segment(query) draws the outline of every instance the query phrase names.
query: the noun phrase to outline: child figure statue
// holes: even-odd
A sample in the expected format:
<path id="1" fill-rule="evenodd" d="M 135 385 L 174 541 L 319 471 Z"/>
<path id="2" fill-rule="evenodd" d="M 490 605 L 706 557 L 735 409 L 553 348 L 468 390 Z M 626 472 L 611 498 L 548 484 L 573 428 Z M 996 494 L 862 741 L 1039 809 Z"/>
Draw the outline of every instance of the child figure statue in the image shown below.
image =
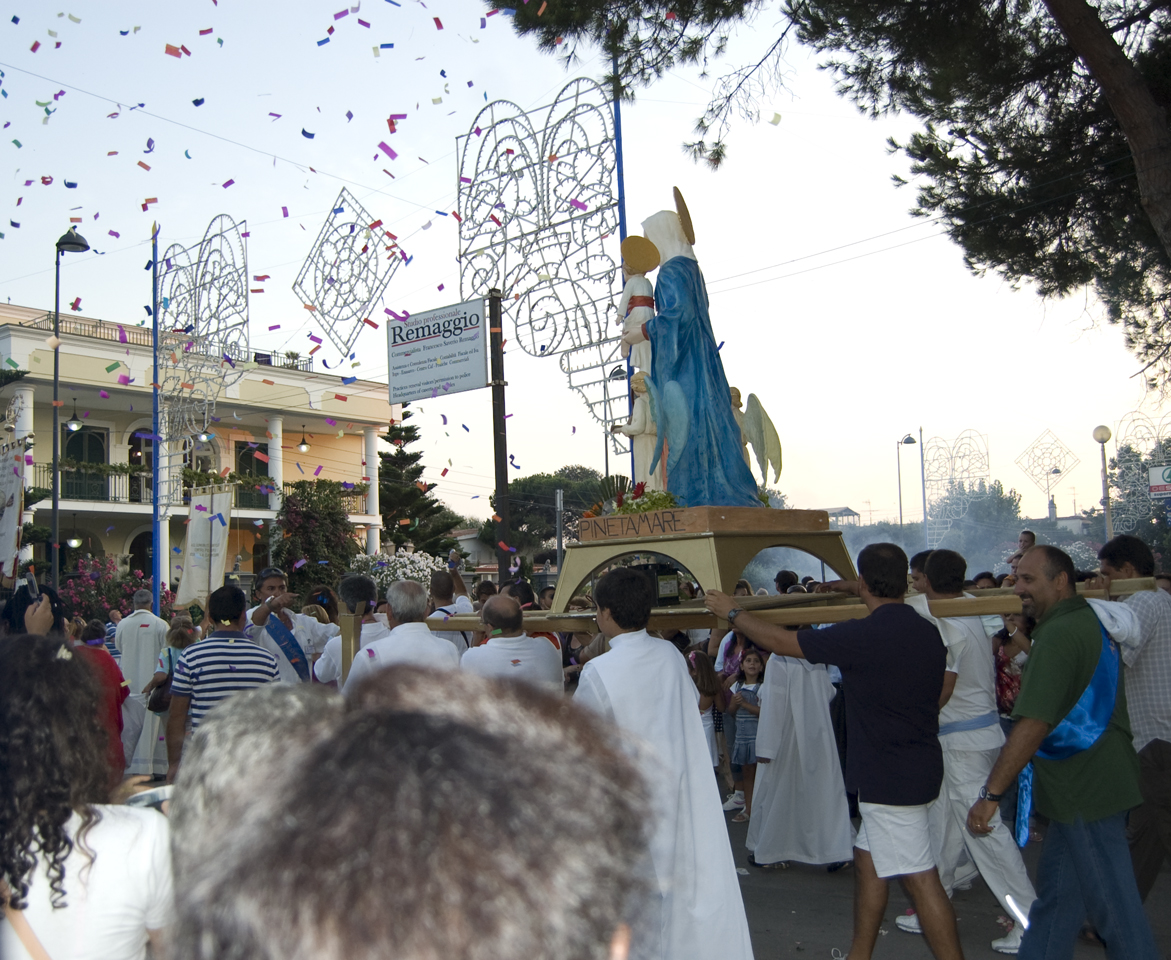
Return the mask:
<path id="1" fill-rule="evenodd" d="M 647 373 L 640 371 L 631 378 L 631 387 L 633 402 L 631 420 L 626 424 L 613 424 L 610 430 L 631 437 L 634 460 L 634 483 L 645 482 L 647 490 L 665 490 L 664 480 L 665 458 L 661 459 L 653 475 L 649 470 L 656 443 L 657 433 L 645 382 Z"/>
<path id="2" fill-rule="evenodd" d="M 650 373 L 652 356 L 651 344 L 641 336 L 641 326 L 655 316 L 653 289 L 645 274 L 659 266 L 659 252 L 652 242 L 641 236 L 631 236 L 622 242 L 623 272 L 625 283 L 618 307 L 619 316 L 624 324 L 624 335 L 621 351 L 623 357 L 630 357 L 631 365 L 636 369 Z M 634 342 L 630 339 L 635 333 L 639 342 Z"/>

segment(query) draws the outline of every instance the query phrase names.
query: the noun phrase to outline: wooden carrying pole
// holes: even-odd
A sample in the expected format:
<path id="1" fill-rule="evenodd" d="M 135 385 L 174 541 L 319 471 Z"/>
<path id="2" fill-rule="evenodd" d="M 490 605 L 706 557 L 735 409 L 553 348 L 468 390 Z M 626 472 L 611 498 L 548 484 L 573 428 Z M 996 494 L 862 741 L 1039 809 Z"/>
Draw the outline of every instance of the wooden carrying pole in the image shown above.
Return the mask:
<path id="1" fill-rule="evenodd" d="M 745 609 L 766 622 L 784 626 L 797 626 L 827 624 L 866 617 L 869 611 L 856 597 L 843 593 L 814 594 L 737 598 Z M 1021 600 L 1009 589 L 974 590 L 971 597 L 931 601 L 928 608 L 935 617 L 961 617 L 1021 613 Z M 657 608 L 652 614 L 648 630 L 681 630 L 715 628 L 727 625 L 701 606 L 680 606 L 671 608 Z M 524 615 L 525 631 L 597 632 L 597 625 L 593 613 L 563 613 L 542 612 Z M 1112 581 L 1108 598 L 1106 590 L 1089 590 L 1078 584 L 1078 595 L 1088 598 L 1112 599 L 1155 588 L 1154 578 Z M 474 631 L 483 629 L 477 614 L 428 621 L 429 629 Z"/>
<path id="2" fill-rule="evenodd" d="M 354 611 L 343 601 L 339 601 L 339 623 L 341 634 L 342 660 L 341 675 L 338 685 L 339 691 L 344 684 L 348 676 L 352 662 L 361 646 L 361 631 L 363 614 Z"/>

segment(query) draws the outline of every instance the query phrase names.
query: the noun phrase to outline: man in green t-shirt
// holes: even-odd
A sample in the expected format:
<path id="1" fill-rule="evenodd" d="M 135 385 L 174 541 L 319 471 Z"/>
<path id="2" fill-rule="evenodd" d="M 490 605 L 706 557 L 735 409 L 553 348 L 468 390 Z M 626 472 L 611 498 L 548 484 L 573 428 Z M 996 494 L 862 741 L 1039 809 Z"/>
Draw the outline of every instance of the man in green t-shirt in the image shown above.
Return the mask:
<path id="1" fill-rule="evenodd" d="M 1125 832 L 1125 812 L 1141 803 L 1137 758 L 1132 743 L 1123 684 L 1118 681 L 1110 721 L 1091 746 L 1061 760 L 1034 759 L 1034 807 L 1051 820 L 1038 868 L 1037 899 L 1033 904 L 1018 955 L 1022 960 L 1067 956 L 1087 915 L 1105 942 L 1108 958 L 1155 960 L 1159 957 L 1135 884 Z M 1015 726 L 967 819 L 970 830 L 977 835 L 988 834 L 991 818 L 998 815 L 998 799 L 1084 694 L 1104 655 L 1101 626 L 1090 605 L 1076 594 L 1074 565 L 1068 555 L 1053 546 L 1039 545 L 1027 550 L 1018 567 L 1015 592 L 1021 597 L 1023 612 L 1038 619 L 1013 716 Z"/>

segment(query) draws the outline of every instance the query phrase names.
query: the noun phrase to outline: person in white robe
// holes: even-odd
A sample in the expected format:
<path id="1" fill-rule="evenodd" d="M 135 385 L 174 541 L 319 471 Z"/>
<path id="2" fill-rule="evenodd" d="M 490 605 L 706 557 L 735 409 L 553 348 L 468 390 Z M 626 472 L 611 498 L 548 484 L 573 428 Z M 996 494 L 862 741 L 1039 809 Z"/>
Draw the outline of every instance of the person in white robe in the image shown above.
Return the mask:
<path id="1" fill-rule="evenodd" d="M 378 600 L 377 587 L 372 579 L 360 574 L 351 574 L 342 578 L 338 585 L 338 594 L 342 609 L 362 613 L 358 653 L 373 643 L 388 636 L 390 631 L 385 615 L 378 615 L 373 612 Z M 332 683 L 336 681 L 340 687 L 342 668 L 341 632 L 327 639 L 321 655 L 312 665 L 313 674 L 319 683 Z"/>
<path id="2" fill-rule="evenodd" d="M 752 814 L 746 844 L 758 866 L 790 861 L 812 864 L 833 864 L 853 860 L 854 833 L 850 821 L 844 783 L 828 706 L 836 693 L 825 666 L 771 654 L 762 684 L 760 716 L 756 739 L 757 771 Z"/>
<path id="3" fill-rule="evenodd" d="M 688 672 L 686 661 L 672 643 L 648 635 L 645 627 L 658 592 L 647 574 L 632 568 L 619 568 L 603 576 L 594 590 L 599 627 L 610 640 L 610 651 L 589 661 L 583 668 L 574 702 L 604 716 L 645 748 L 644 767 L 654 801 L 649 869 L 654 881 L 647 915 L 635 919 L 631 956 L 637 960 L 746 960 L 754 956 L 739 883 L 698 707 L 699 693 Z"/>
<path id="4" fill-rule="evenodd" d="M 147 697 L 143 692 L 150 683 L 156 671 L 158 658 L 166 643 L 168 623 L 151 612 L 153 597 L 149 590 L 139 590 L 133 595 L 134 611 L 119 622 L 115 634 L 115 645 L 121 654 L 120 667 L 128 686 L 129 694 L 143 709 L 144 718 L 126 774 L 143 775 L 165 774 L 168 768 L 165 740 L 161 739 L 160 716 L 146 710 Z"/>

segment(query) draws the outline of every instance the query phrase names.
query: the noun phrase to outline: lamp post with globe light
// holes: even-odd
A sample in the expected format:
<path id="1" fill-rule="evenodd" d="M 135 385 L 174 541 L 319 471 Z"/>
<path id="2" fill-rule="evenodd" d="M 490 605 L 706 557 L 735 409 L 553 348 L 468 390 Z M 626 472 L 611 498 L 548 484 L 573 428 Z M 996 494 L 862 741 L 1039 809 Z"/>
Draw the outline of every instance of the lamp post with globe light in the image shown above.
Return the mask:
<path id="1" fill-rule="evenodd" d="M 51 583 L 55 591 L 59 589 L 60 534 L 59 527 L 60 474 L 59 369 L 60 328 L 59 323 L 61 255 L 66 252 L 84 253 L 90 249 L 88 242 L 73 227 L 56 242 L 55 287 L 55 302 L 53 336 L 53 396 L 52 423 L 53 437 L 52 460 Z"/>
<path id="2" fill-rule="evenodd" d="M 1108 471 L 1105 444 L 1112 438 L 1112 433 L 1109 427 L 1105 425 L 1098 425 L 1093 432 L 1093 439 L 1100 444 L 1101 449 L 1102 479 L 1102 489 L 1105 517 L 1106 540 L 1114 538 L 1109 490 Z"/>
<path id="3" fill-rule="evenodd" d="M 907 433 L 896 445 L 897 464 L 898 474 L 899 519 L 900 528 L 903 526 L 903 508 L 901 478 L 901 447 L 904 445 L 914 445 L 916 441 L 913 436 Z"/>

